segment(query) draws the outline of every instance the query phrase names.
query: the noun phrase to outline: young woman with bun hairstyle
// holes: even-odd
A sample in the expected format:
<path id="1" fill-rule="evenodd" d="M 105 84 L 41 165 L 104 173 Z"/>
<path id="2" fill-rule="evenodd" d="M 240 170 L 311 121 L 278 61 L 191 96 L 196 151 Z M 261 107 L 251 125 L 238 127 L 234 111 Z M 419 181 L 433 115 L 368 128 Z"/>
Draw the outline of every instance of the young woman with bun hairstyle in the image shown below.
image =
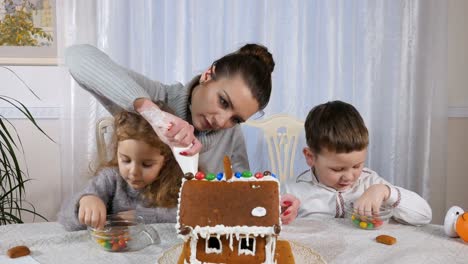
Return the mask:
<path id="1" fill-rule="evenodd" d="M 248 170 L 249 166 L 244 138 L 239 124 L 245 121 L 253 115 L 265 108 L 269 101 L 272 87 L 272 73 L 275 65 L 272 55 L 265 46 L 257 44 L 246 44 L 238 50 L 219 58 L 200 75 L 196 76 L 185 85 L 179 83 L 168 85 L 156 81 L 118 65 L 99 49 L 89 45 L 76 45 L 66 49 L 66 64 L 75 80 L 95 97 L 113 114 L 123 109 L 139 113 L 150 123 L 159 137 L 169 146 L 189 147 L 180 154 L 189 156 L 199 153 L 199 166 L 208 172 L 218 173 L 223 170 L 223 155 L 230 156 L 234 172 Z M 171 109 L 174 115 L 161 110 L 153 102 L 161 101 Z M 161 124 L 171 124 L 166 126 Z"/>

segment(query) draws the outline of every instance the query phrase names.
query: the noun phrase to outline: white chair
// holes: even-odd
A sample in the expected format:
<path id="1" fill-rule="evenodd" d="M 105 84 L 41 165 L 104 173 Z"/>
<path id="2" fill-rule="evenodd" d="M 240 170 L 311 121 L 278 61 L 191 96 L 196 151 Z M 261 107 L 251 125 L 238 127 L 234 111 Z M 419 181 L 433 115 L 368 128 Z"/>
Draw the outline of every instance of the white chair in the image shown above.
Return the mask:
<path id="1" fill-rule="evenodd" d="M 98 152 L 99 164 L 109 161 L 111 155 L 109 155 L 110 150 L 110 146 L 109 141 L 114 129 L 114 118 L 109 116 L 110 117 L 104 117 L 100 119 L 97 121 L 96 130 L 97 152 Z M 105 139 L 107 138 L 108 140 Z"/>
<path id="2" fill-rule="evenodd" d="M 304 122 L 285 114 L 276 114 L 262 120 L 249 120 L 244 125 L 260 128 L 263 132 L 268 148 L 270 165 L 272 173 L 276 173 L 278 176 L 281 182 L 283 182 L 289 177 L 294 177 L 294 163 L 298 140 L 299 136 L 304 129 Z"/>

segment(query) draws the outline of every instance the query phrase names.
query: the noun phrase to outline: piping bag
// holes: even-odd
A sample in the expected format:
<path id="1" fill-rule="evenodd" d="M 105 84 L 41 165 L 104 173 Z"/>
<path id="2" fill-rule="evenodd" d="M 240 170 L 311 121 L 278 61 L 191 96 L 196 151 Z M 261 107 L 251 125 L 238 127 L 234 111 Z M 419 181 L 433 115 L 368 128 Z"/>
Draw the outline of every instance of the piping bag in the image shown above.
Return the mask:
<path id="1" fill-rule="evenodd" d="M 182 170 L 184 174 L 190 172 L 194 174 L 198 171 L 198 167 L 199 153 L 192 156 L 184 156 L 179 153 L 188 150 L 192 145 L 192 144 L 187 147 L 177 147 L 169 144 L 162 132 L 169 130 L 172 126 L 171 120 L 173 116 L 170 114 L 163 111 L 156 107 L 152 107 L 140 113 L 152 126 L 159 137 L 162 141 L 169 145 L 176 160 Z"/>

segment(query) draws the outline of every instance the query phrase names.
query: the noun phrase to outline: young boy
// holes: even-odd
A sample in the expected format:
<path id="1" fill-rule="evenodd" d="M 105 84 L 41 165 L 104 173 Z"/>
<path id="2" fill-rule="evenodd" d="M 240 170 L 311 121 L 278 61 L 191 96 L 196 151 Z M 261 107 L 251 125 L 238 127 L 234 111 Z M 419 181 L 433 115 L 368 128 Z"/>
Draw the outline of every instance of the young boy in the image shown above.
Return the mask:
<path id="1" fill-rule="evenodd" d="M 298 211 L 298 217 L 306 217 L 313 214 L 327 214 L 337 218 L 344 217 L 344 204 L 350 202 L 354 202 L 354 209 L 361 214 L 368 212 L 378 212 L 382 204 L 394 206 L 393 213 L 394 219 L 400 222 L 415 225 L 429 224 L 433 215 L 430 207 L 424 199 L 414 192 L 392 185 L 368 168 L 364 168 L 369 140 L 368 131 L 358 111 L 350 104 L 338 100 L 315 106 L 309 113 L 305 122 L 306 141 L 308 146 L 302 150 L 308 165 L 312 168 L 300 175 L 295 179 L 282 185 L 284 193 L 288 193 L 300 198 L 301 205 Z M 288 211 L 293 219 L 295 215 L 295 208 L 290 207 Z"/>

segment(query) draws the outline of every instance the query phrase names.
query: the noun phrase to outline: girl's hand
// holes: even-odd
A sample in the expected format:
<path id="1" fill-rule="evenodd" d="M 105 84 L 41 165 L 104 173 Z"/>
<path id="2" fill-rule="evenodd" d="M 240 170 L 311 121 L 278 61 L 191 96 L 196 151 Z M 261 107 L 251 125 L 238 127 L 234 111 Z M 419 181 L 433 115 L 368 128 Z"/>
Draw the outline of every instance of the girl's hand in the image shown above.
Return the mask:
<path id="1" fill-rule="evenodd" d="M 282 224 L 286 225 L 292 222 L 297 216 L 300 205 L 300 200 L 293 195 L 289 194 L 286 194 L 282 195 L 280 200 L 281 212 L 280 218 L 282 222 Z"/>
<path id="2" fill-rule="evenodd" d="M 138 99 L 143 101 L 138 102 L 135 103 L 136 109 L 151 125 L 156 133 L 163 142 L 172 147 L 187 147 L 191 145 L 191 147 L 182 153 L 182 155 L 191 156 L 201 151 L 202 146 L 198 139 L 194 136 L 194 127 L 184 120 L 169 113 L 163 111 L 155 104 L 149 100 L 145 99 Z"/>
<path id="3" fill-rule="evenodd" d="M 380 212 L 380 208 L 383 202 L 383 201 L 387 200 L 390 194 L 390 190 L 388 186 L 384 184 L 374 184 L 368 188 L 354 204 L 354 209 L 358 214 L 363 215 L 371 216 Z"/>
<path id="4" fill-rule="evenodd" d="M 85 195 L 80 199 L 79 203 L 79 207 L 78 218 L 80 223 L 97 228 L 103 228 L 105 224 L 106 220 L 106 207 L 103 201 L 99 197 L 92 195 Z"/>

